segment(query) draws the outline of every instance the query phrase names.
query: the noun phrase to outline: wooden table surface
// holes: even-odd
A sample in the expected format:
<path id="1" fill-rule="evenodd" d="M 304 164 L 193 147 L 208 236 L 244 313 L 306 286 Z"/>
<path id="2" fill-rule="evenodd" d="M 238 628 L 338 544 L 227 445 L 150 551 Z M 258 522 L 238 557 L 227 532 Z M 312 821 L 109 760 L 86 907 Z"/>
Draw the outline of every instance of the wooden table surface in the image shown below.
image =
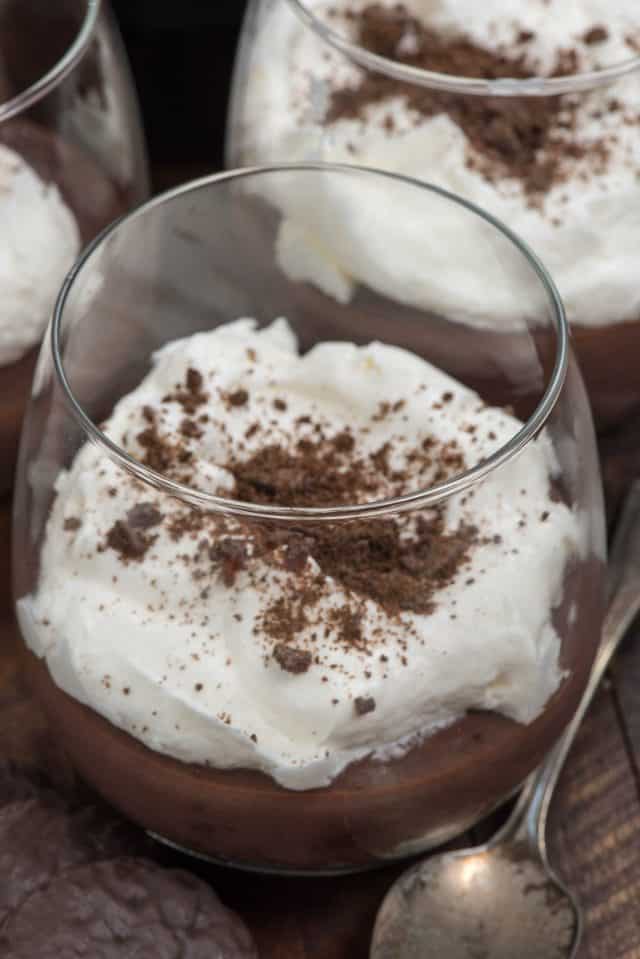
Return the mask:
<path id="1" fill-rule="evenodd" d="M 579 959 L 640 959 L 640 638 L 630 634 L 582 728 L 563 775 L 553 807 L 550 828 L 553 861 L 562 876 L 578 894 L 585 910 L 587 928 Z M 366 959 L 375 914 L 387 889 L 404 868 L 396 866 L 366 874 L 336 879 L 280 879 L 206 867 L 196 867 L 208 876 L 225 903 L 242 915 L 256 939 L 261 959 Z M 60 759 L 41 714 L 24 683 L 18 665 L 19 638 L 13 621 L 10 593 L 10 500 L 0 502 L 0 756 L 34 763 L 50 771 L 60 768 Z M 605 443 L 605 472 L 610 510 L 614 513 L 628 475 L 640 475 L 640 435 L 631 434 Z M 201 163 L 177 172 L 175 168 L 156 171 L 156 189 L 203 172 Z"/>

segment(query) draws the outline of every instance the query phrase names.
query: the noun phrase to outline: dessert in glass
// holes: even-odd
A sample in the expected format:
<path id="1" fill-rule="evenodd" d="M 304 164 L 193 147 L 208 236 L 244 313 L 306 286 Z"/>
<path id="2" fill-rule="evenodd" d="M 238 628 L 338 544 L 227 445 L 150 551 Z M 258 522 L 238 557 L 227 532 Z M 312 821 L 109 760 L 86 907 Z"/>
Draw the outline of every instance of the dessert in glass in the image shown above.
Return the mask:
<path id="1" fill-rule="evenodd" d="M 301 872 L 335 872 L 369 866 L 438 844 L 475 822 L 513 792 L 556 740 L 580 700 L 600 634 L 604 535 L 600 481 L 590 412 L 558 295 L 540 263 L 507 229 L 465 202 L 418 181 L 355 167 L 309 164 L 224 173 L 165 193 L 114 225 L 89 248 L 65 284 L 55 310 L 51 343 L 44 344 L 23 436 L 14 523 L 15 592 L 28 672 L 52 728 L 80 775 L 119 809 L 158 837 L 202 856 L 251 868 Z M 309 215 L 333 217 L 335 211 L 386 246 L 395 243 L 393 210 L 414 247 L 401 269 L 394 261 L 344 305 L 321 293 L 306 298 L 290 272 L 289 239 Z M 469 365 L 461 317 L 485 316 L 497 299 L 522 319 L 507 339 L 484 343 L 481 365 Z M 473 243 L 483 261 L 477 276 L 437 232 L 444 219 L 461 249 Z M 342 221 L 336 223 L 336 256 L 360 256 L 360 244 L 345 242 Z M 430 284 L 430 310 L 401 302 L 414 286 L 422 299 Z M 126 343 L 113 323 L 124 310 L 128 316 Z M 87 348 L 104 336 L 97 368 Z M 419 326 L 423 331 L 421 355 L 411 350 Z M 369 318 L 375 317 L 379 338 L 369 338 Z"/>
<path id="2" fill-rule="evenodd" d="M 474 201 L 509 225 L 543 258 L 563 299 L 599 431 L 624 423 L 640 406 L 640 383 L 633 359 L 640 350 L 639 238 L 640 222 L 640 6 L 633 0 L 529 0 L 525 3 L 502 0 L 480 3 L 475 0 L 402 0 L 253 0 L 248 10 L 236 70 L 228 136 L 230 165 L 317 160 L 363 164 L 427 180 Z M 513 320 L 496 312 L 491 329 L 511 329 Z M 405 259 L 408 251 L 402 243 L 383 254 Z M 475 269 L 473 249 L 464 251 Z"/>
<path id="3" fill-rule="evenodd" d="M 132 82 L 119 36 L 106 5 L 96 0 L 67 0 L 48 4 L 38 0 L 8 0 L 0 5 L 0 250 L 0 494 L 12 484 L 20 430 L 39 345 L 63 279 L 83 246 L 108 224 L 148 195 L 145 152 Z"/>

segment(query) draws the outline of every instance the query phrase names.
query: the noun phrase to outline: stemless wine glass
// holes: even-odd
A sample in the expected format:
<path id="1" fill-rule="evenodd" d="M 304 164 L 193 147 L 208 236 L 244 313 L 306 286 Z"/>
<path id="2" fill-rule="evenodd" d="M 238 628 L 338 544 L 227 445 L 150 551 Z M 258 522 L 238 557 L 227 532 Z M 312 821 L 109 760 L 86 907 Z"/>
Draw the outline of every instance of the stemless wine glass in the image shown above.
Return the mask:
<path id="1" fill-rule="evenodd" d="M 105 3 L 95 0 L 61 0 L 52 4 L 34 0 L 5 0 L 0 5 L 0 238 L 3 251 L 0 261 L 0 494 L 12 483 L 20 429 L 41 338 L 62 281 L 82 247 L 105 226 L 148 195 L 145 149 L 131 76 L 115 23 Z"/>
<path id="2" fill-rule="evenodd" d="M 199 855 L 245 867 L 293 872 L 334 872 L 365 867 L 432 846 L 465 829 L 515 790 L 555 741 L 576 707 L 589 674 L 600 631 L 604 536 L 600 481 L 590 412 L 557 293 L 540 263 L 509 231 L 480 210 L 436 187 L 351 165 L 294 164 L 221 174 L 176 188 L 120 220 L 91 245 L 65 282 L 39 362 L 21 448 L 14 528 L 15 592 L 28 672 L 52 728 L 81 776 L 120 810 L 158 837 Z M 390 252 L 385 269 L 360 255 L 363 232 Z M 508 332 L 458 320 L 491 318 L 496 306 L 513 321 Z M 391 255 L 400 233 L 412 244 L 408 261 Z M 472 246 L 478 251 L 477 269 L 454 253 Z"/>
<path id="3" fill-rule="evenodd" d="M 430 5 L 318 0 L 255 0 L 249 5 L 237 61 L 227 143 L 229 165 L 306 160 L 320 160 L 364 164 L 420 178 L 449 189 L 488 210 L 521 235 L 544 260 L 563 299 L 599 431 L 621 424 L 640 407 L 640 382 L 632 359 L 640 350 L 640 300 L 638 242 L 640 231 L 640 78 L 640 14 L 617 14 L 616 5 L 602 5 L 600 21 L 594 21 L 599 5 L 522 3 L 516 13 L 511 2 L 483 7 L 474 2 Z"/>

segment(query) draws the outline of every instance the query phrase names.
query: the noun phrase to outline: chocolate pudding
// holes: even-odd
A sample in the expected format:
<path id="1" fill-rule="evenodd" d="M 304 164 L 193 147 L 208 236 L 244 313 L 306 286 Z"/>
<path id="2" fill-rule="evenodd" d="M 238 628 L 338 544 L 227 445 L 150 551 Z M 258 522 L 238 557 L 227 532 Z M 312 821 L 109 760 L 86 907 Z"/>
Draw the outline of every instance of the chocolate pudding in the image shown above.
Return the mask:
<path id="1" fill-rule="evenodd" d="M 358 65 L 323 39 L 283 1 L 264 6 L 246 45 L 238 76 L 230 145 L 233 162 L 245 164 L 319 159 L 374 167 L 429 181 L 479 205 L 504 221 L 542 257 L 563 298 L 598 428 L 602 431 L 629 418 L 640 406 L 640 389 L 631 358 L 640 342 L 640 304 L 637 254 L 640 97 L 636 74 L 586 91 L 539 97 L 517 96 L 509 81 L 567 79 L 628 61 L 640 51 L 640 13 L 632 0 L 572 3 L 570 14 L 562 0 L 533 0 L 514 11 L 497 2 L 472 7 L 465 4 L 352 0 L 307 0 L 308 12 L 336 36 L 401 68 L 448 74 L 452 81 L 475 79 L 503 83 L 498 96 L 473 95 L 435 89 Z M 375 276 L 395 272 L 399 277 L 414 248 L 405 217 L 384 219 L 386 244 L 375 243 L 379 226 L 373 218 L 360 232 L 346 201 L 326 193 L 321 210 L 292 217 L 282 241 L 282 266 L 294 278 L 307 280 L 343 305 L 351 301 L 361 285 L 375 288 Z M 434 222 L 434 235 L 443 249 L 451 251 L 452 290 L 457 266 L 461 285 L 475 272 L 484 279 L 485 314 L 459 317 L 463 333 L 511 333 L 520 320 L 490 292 L 500 288 L 499 275 L 477 256 L 478 248 L 461 242 L 445 216 Z M 393 297 L 412 308 L 436 312 L 429 281 L 394 289 Z M 287 197 L 278 204 L 287 216 Z"/>
<path id="2" fill-rule="evenodd" d="M 59 477 L 32 583 L 24 585 L 17 609 L 34 688 L 62 744 L 82 776 L 128 816 L 158 835 L 196 853 L 250 867 L 317 872 L 364 867 L 439 843 L 480 818 L 515 789 L 547 751 L 573 713 L 589 674 L 601 623 L 601 564 L 586 514 L 563 494 L 557 452 L 546 429 L 526 449 L 477 485 L 428 508 L 348 521 L 260 522 L 227 511 L 199 510 L 127 474 L 92 443 L 82 447 Z M 143 382 L 119 401 L 104 425 L 105 434 L 132 457 L 175 483 L 265 508 L 354 507 L 425 489 L 461 474 L 501 448 L 522 426 L 516 418 L 413 353 L 380 343 L 321 342 L 302 355 L 288 321 L 281 319 L 262 329 L 247 318 L 170 343 L 157 353 Z"/>
<path id="3" fill-rule="evenodd" d="M 593 624 L 602 616 L 599 589 L 601 570 L 595 565 L 592 579 L 580 570 L 581 588 L 573 594 L 580 613 L 572 645 L 564 654 L 564 664 L 570 675 L 537 720 L 525 727 L 496 714 L 475 712 L 434 734 L 400 758 L 385 763 L 365 759 L 351 765 L 326 788 L 293 793 L 259 772 L 244 770 L 217 770 L 174 760 L 148 748 L 60 690 L 42 661 L 28 653 L 30 680 L 55 734 L 64 745 L 79 774 L 126 816 L 184 849 L 235 865 L 270 868 L 277 871 L 331 872 L 367 867 L 441 844 L 480 820 L 512 793 L 539 763 L 573 715 L 587 680 L 598 636 Z"/>
<path id="4" fill-rule="evenodd" d="M 5 246 L 11 284 L 0 285 L 4 301 L 3 314 L 0 319 L 0 493 L 11 487 L 23 415 L 28 399 L 41 336 L 48 320 L 59 288 L 81 247 L 110 222 L 129 209 L 134 199 L 127 191 L 119 189 L 81 149 L 64 141 L 58 134 L 27 120 L 19 119 L 0 124 L 0 181 L 5 176 L 9 223 L 17 216 L 10 235 L 11 243 Z"/>

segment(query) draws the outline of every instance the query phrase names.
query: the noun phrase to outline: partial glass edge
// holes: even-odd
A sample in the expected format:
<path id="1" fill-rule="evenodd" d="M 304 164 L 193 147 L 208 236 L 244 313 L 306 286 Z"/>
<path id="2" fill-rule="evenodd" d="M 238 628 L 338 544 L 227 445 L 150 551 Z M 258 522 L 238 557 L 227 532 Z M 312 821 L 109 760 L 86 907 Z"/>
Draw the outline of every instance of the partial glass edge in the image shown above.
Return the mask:
<path id="1" fill-rule="evenodd" d="M 278 520 L 297 523 L 372 518 L 390 513 L 397 513 L 431 506 L 468 489 L 521 453 L 539 434 L 555 407 L 566 377 L 569 355 L 569 329 L 563 305 L 553 280 L 542 263 L 529 247 L 505 225 L 474 204 L 440 187 L 399 174 L 348 164 L 303 162 L 250 167 L 217 173 L 180 185 L 153 198 L 112 223 L 89 244 L 65 279 L 55 304 L 51 329 L 51 345 L 55 373 L 71 412 L 91 442 L 100 448 L 119 466 L 143 482 L 197 508 L 247 519 Z M 67 379 L 61 352 L 61 330 L 66 302 L 77 278 L 92 255 L 122 223 L 135 219 L 166 202 L 218 183 L 264 175 L 297 171 L 375 175 L 429 191 L 468 210 L 502 233 L 525 257 L 543 285 L 552 309 L 556 335 L 556 356 L 549 382 L 535 411 L 511 439 L 487 459 L 453 478 L 429 488 L 401 496 L 357 505 L 297 508 L 260 505 L 223 497 L 191 488 L 171 480 L 146 466 L 126 453 L 97 427 L 77 399 Z"/>
<path id="2" fill-rule="evenodd" d="M 81 27 L 74 41 L 60 60 L 54 65 L 50 71 L 25 90 L 9 100 L 0 104 L 0 123 L 26 110 L 44 97 L 62 81 L 73 69 L 82 57 L 86 50 L 93 36 L 102 5 L 102 0 L 87 0 L 85 17 Z"/>
<path id="3" fill-rule="evenodd" d="M 302 0 L 287 0 L 294 12 L 311 29 L 327 43 L 363 68 L 386 75 L 397 80 L 437 90 L 469 95 L 501 97 L 511 96 L 528 97 L 555 96 L 562 94 L 582 92 L 608 85 L 621 78 L 640 69 L 640 55 L 599 70 L 560 77 L 541 78 L 533 77 L 524 79 L 512 78 L 489 79 L 460 77 L 455 75 L 433 72 L 402 64 L 366 50 L 342 37 L 310 11 Z"/>

